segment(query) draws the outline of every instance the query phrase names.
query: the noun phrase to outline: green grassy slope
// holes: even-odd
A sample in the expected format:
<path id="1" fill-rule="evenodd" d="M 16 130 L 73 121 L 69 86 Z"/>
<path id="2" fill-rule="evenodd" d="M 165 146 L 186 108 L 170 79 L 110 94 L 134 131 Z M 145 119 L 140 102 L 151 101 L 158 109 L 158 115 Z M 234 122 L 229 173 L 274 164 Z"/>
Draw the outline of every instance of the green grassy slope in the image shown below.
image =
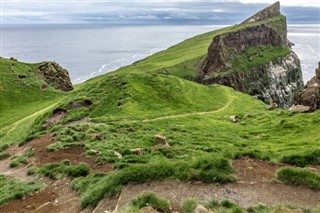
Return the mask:
<path id="1" fill-rule="evenodd" d="M 19 141 L 33 134 L 55 133 L 59 141 L 47 148 L 52 151 L 75 145 L 80 145 L 86 148 L 85 155 L 93 157 L 99 162 L 111 162 L 117 170 L 110 174 L 94 174 L 76 179 L 73 184 L 74 188 L 82 193 L 82 206 L 96 204 L 106 195 L 116 195 L 124 184 L 166 179 L 197 180 L 205 182 L 224 182 L 233 181 L 230 159 L 245 155 L 271 161 L 289 163 L 301 166 L 312 164 L 320 164 L 320 138 L 318 125 L 320 121 L 320 111 L 308 114 L 300 114 L 281 110 L 267 111 L 264 103 L 230 88 L 218 85 L 205 86 L 180 78 L 188 78 L 194 76 L 196 63 L 203 58 L 214 35 L 243 27 L 243 25 L 238 25 L 191 38 L 166 50 L 151 56 L 134 65 L 123 67 L 117 71 L 97 77 L 77 86 L 75 90 L 65 95 L 50 89 L 44 92 L 39 90 L 39 83 L 35 76 L 21 80 L 28 82 L 25 84 L 18 81 L 15 75 L 28 69 L 35 69 L 34 65 L 13 62 L 1 59 L 8 72 L 1 72 L 6 86 L 1 88 L 1 96 L 5 102 L 2 106 L 2 115 L 5 119 L 1 122 L 2 128 L 0 133 L 1 145 Z M 59 107 L 67 110 L 68 114 L 59 124 L 43 132 L 31 127 L 41 125 L 53 110 Z M 93 104 L 87 108 L 83 107 L 74 109 L 70 107 L 70 102 L 81 102 L 89 99 Z M 170 146 L 157 146 L 154 136 L 158 134 L 167 137 Z M 144 155 L 133 154 L 129 149 L 144 148 Z M 242 119 L 237 123 L 231 123 L 229 116 L 237 115 Z M 77 121 L 82 119 L 86 122 L 65 126 L 71 121 Z M 101 140 L 96 140 L 93 135 L 100 135 Z M 117 158 L 115 152 L 121 153 L 122 158 Z M 17 117 L 11 118 L 10 114 L 17 113 Z M 248 118 L 243 118 L 245 114 L 249 114 Z M 16 63 L 13 67 L 9 63 Z"/>
<path id="2" fill-rule="evenodd" d="M 63 97 L 63 93 L 56 90 L 50 87 L 43 91 L 39 88 L 44 82 L 37 75 L 37 64 L 31 64 L 19 62 L 1 58 L 0 61 L 0 76 L 1 80 L 0 89 L 0 140 L 4 141 L 7 143 L 18 142 L 26 136 L 26 130 L 32 128 L 32 120 L 46 111 L 46 107 L 52 105 Z M 26 78 L 18 78 L 17 75 L 24 75 Z M 12 136 L 7 136 L 7 132 L 13 132 Z M 16 129 L 19 131 L 14 131 Z"/>

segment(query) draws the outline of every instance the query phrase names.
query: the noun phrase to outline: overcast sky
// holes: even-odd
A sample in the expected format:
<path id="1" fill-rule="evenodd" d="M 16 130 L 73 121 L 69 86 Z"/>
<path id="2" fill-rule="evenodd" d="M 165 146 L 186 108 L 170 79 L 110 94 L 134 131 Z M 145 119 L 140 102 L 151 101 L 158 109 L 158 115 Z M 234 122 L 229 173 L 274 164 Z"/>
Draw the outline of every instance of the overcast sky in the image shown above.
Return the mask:
<path id="1" fill-rule="evenodd" d="M 30 24 L 63 23 L 69 24 L 78 23 L 120 24 L 235 24 L 252 15 L 274 1 L 270 0 L 168 0 L 142 0 L 138 1 L 130 0 L 125 1 L 121 0 L 83 0 L 79 1 L 65 0 L 1 0 L 1 18 L 3 24 Z M 320 23 L 320 0 L 281 0 L 281 11 L 287 17 L 288 23 Z"/>

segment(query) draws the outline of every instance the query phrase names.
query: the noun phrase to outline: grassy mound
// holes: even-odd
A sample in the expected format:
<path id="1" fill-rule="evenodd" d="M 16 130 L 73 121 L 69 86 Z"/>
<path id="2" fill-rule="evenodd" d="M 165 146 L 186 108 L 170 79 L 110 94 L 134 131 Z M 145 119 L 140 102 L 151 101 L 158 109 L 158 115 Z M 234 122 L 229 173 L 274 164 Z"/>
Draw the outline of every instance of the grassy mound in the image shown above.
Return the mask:
<path id="1" fill-rule="evenodd" d="M 1 80 L 0 89 L 0 145 L 9 144 L 14 142 L 18 142 L 26 138 L 32 129 L 33 123 L 36 119 L 38 117 L 45 113 L 48 109 L 64 96 L 63 93 L 49 86 L 44 91 L 40 88 L 44 83 L 44 81 L 40 79 L 37 73 L 37 64 L 29 64 L 1 58 L 0 63 L 1 70 L 0 75 Z"/>
<path id="2" fill-rule="evenodd" d="M 4 176 L 0 174 L 0 205 L 1 205 L 10 200 L 16 199 L 20 199 L 21 198 L 27 194 L 40 189 L 42 186 L 41 184 L 33 183 L 28 183 L 21 181 L 13 179 L 7 178 Z"/>
<path id="3" fill-rule="evenodd" d="M 300 185 L 308 187 L 313 189 L 320 190 L 320 175 L 304 169 L 290 168 L 284 168 L 277 172 L 277 179 L 287 184 L 298 185 Z"/>

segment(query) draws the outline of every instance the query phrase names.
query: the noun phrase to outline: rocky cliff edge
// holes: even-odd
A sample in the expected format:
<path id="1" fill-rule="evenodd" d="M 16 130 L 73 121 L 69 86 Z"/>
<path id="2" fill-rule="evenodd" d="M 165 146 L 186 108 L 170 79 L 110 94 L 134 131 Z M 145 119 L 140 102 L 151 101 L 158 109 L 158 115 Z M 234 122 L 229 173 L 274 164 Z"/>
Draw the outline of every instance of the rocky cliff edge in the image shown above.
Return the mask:
<path id="1" fill-rule="evenodd" d="M 282 107 L 289 107 L 293 104 L 294 98 L 294 94 L 303 87 L 302 73 L 299 59 L 295 53 L 291 50 L 290 43 L 287 39 L 287 30 L 286 17 L 281 15 L 279 2 L 277 2 L 257 13 L 240 24 L 231 27 L 223 33 L 214 37 L 212 42 L 209 47 L 207 56 L 198 71 L 197 81 L 206 84 L 211 84 L 216 83 L 232 87 L 237 90 L 254 96 L 267 103 L 276 103 Z"/>

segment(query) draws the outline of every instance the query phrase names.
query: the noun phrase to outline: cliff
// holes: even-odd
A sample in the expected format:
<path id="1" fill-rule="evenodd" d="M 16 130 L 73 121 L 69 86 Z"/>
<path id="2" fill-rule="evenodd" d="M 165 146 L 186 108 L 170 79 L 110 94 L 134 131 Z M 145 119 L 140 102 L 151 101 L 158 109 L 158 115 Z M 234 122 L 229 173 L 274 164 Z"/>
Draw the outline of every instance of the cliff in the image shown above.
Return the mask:
<path id="1" fill-rule="evenodd" d="M 51 85 L 56 89 L 61 90 L 67 92 L 73 89 L 73 88 L 68 71 L 55 62 L 42 62 L 38 67 L 38 73 L 46 83 Z"/>
<path id="2" fill-rule="evenodd" d="M 235 25 L 229 30 L 214 37 L 208 49 L 208 54 L 198 70 L 197 81 L 206 84 L 210 84 L 217 83 L 232 87 L 237 90 L 250 94 L 268 103 L 276 102 L 280 107 L 289 107 L 293 102 L 293 96 L 303 85 L 302 75 L 300 62 L 297 56 L 291 49 L 287 37 L 287 31 L 286 18 L 281 15 L 279 1 L 254 15 L 243 22 L 239 25 Z"/>
<path id="3" fill-rule="evenodd" d="M 316 70 L 316 75 L 309 81 L 307 83 L 303 90 L 296 95 L 295 100 L 295 105 L 300 105 L 308 107 L 308 111 L 313 111 L 319 109 L 320 109 L 320 61 Z"/>

